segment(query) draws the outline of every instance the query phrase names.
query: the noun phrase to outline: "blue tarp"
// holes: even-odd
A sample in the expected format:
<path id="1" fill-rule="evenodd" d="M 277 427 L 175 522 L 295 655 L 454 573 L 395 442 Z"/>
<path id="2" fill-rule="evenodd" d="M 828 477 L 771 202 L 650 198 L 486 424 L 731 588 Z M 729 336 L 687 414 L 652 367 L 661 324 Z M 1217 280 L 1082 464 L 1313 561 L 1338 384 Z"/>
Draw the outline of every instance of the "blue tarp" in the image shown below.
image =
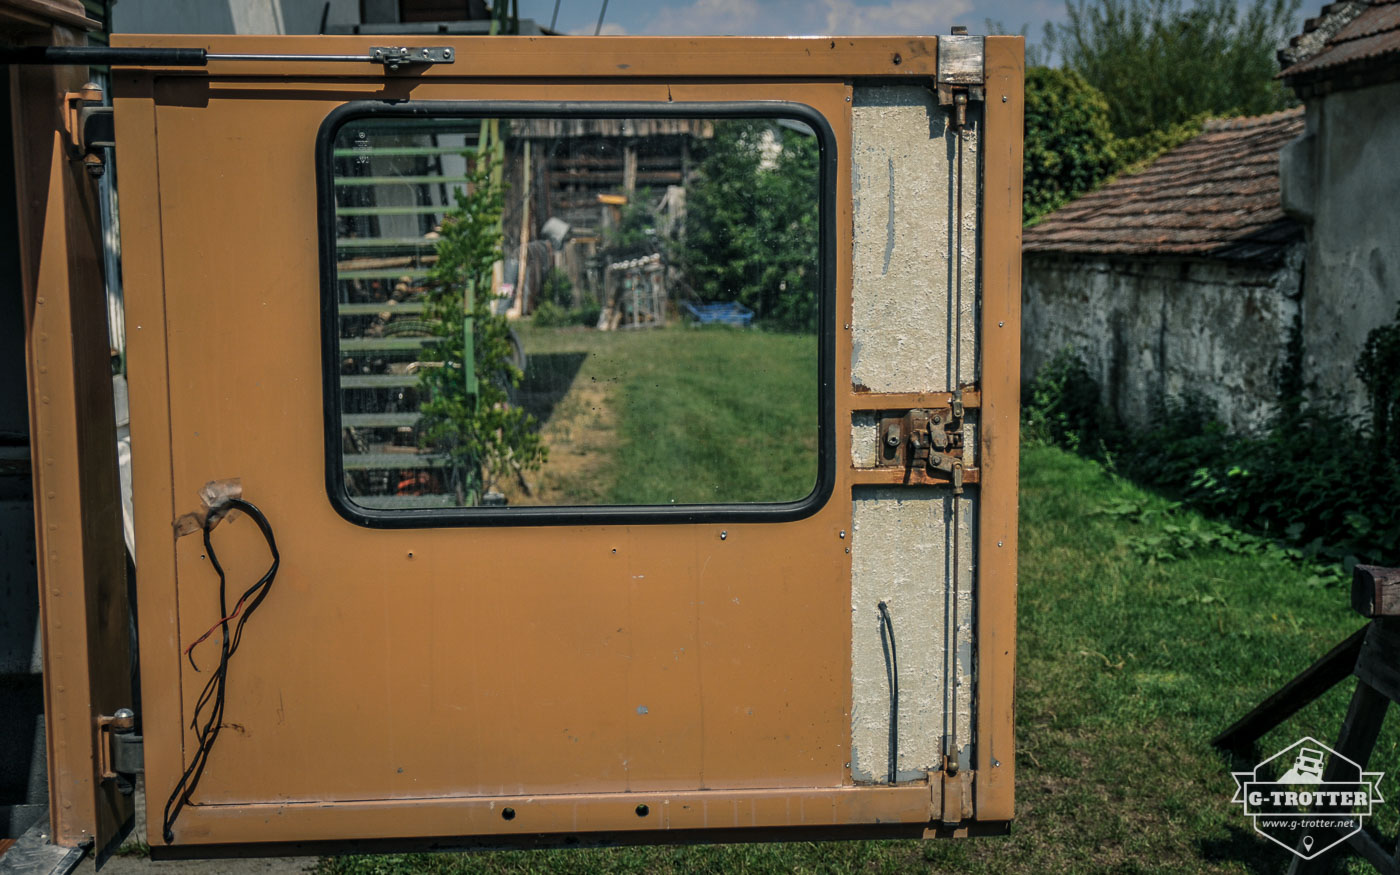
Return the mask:
<path id="1" fill-rule="evenodd" d="M 696 304 L 684 301 L 682 305 L 700 324 L 720 324 L 749 327 L 754 315 L 753 311 L 737 302 L 721 302 L 705 304 Z"/>

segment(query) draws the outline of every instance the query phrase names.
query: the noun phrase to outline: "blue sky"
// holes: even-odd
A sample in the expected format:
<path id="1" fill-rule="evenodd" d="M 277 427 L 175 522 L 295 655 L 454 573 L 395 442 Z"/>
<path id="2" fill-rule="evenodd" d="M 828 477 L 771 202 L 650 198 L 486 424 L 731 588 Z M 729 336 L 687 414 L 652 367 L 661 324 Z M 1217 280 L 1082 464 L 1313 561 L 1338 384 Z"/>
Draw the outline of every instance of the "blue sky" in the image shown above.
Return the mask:
<path id="1" fill-rule="evenodd" d="M 761 35 L 834 34 L 861 35 L 886 34 L 946 34 L 954 24 L 966 25 L 974 33 L 985 32 L 985 19 L 1001 21 L 1012 33 L 1029 24 L 1029 37 L 1037 43 L 1044 21 L 1064 18 L 1064 0 L 609 0 L 603 32 L 616 34 Z M 564 32 L 593 34 L 603 0 L 560 0 L 557 28 Z M 554 11 L 555 0 L 520 0 L 520 14 L 547 26 Z"/>

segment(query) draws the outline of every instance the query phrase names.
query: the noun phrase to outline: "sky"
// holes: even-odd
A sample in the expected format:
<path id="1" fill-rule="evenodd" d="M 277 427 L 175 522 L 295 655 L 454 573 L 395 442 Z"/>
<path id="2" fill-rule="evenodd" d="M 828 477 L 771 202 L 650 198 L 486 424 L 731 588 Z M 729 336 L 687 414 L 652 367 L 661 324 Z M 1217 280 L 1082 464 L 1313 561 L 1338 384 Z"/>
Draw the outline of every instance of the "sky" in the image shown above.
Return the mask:
<path id="1" fill-rule="evenodd" d="M 1064 18 L 1065 0 L 609 0 L 602 30 L 603 34 L 680 35 L 830 35 L 947 34 L 953 25 L 966 25 L 971 33 L 987 33 L 986 19 L 1000 22 L 1008 32 L 1019 32 L 1025 25 L 1031 41 L 1036 43 L 1046 20 L 1060 21 Z M 603 0 L 560 0 L 556 28 L 564 33 L 594 34 Z M 548 26 L 555 9 L 555 0 L 520 0 L 520 15 Z"/>

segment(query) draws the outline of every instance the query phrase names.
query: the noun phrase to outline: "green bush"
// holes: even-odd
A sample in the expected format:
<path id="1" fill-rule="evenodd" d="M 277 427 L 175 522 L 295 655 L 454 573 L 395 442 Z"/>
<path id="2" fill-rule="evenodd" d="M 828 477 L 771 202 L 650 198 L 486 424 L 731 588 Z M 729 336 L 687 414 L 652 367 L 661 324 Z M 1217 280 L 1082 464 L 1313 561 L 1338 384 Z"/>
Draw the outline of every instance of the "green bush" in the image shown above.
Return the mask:
<path id="1" fill-rule="evenodd" d="M 1288 545 L 1299 557 L 1338 563 L 1344 573 L 1359 561 L 1388 565 L 1400 564 L 1400 516 L 1394 510 L 1394 496 L 1400 493 L 1400 448 L 1395 437 L 1400 425 L 1400 321 L 1373 331 L 1357 363 L 1357 372 L 1368 389 L 1370 418 L 1358 421 L 1283 396 L 1278 417 L 1262 435 L 1234 435 L 1223 426 L 1209 402 L 1191 397 L 1165 399 L 1155 405 L 1147 428 L 1127 429 L 1114 424 L 1099 403 L 1099 388 L 1072 350 L 1060 353 L 1031 381 L 1022 407 L 1026 440 L 1053 443 L 1107 460 L 1118 473 L 1158 489 L 1182 503 L 1272 541 Z"/>
<path id="2" fill-rule="evenodd" d="M 1103 95 L 1072 70 L 1032 67 L 1026 70 L 1025 91 L 1024 196 L 1023 205 L 1024 221 L 1029 222 L 1103 183 L 1120 165 L 1118 150 L 1108 122 L 1109 106 Z"/>
<path id="3" fill-rule="evenodd" d="M 1027 388 L 1023 400 L 1023 435 L 1028 441 L 1061 445 L 1073 449 L 1098 447 L 1102 440 L 1102 425 L 1110 415 L 1101 409 L 1099 386 L 1089 373 L 1084 361 L 1072 350 L 1067 348 L 1061 350 L 1039 370 Z"/>

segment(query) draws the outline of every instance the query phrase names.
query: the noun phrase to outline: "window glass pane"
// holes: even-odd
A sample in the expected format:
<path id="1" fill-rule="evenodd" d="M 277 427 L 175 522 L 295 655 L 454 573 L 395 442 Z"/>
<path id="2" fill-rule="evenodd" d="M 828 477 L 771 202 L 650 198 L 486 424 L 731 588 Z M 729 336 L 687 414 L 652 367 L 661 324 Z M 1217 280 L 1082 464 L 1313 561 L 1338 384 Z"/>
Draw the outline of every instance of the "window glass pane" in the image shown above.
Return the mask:
<path id="1" fill-rule="evenodd" d="M 348 500 L 363 508 L 674 505 L 793 502 L 807 497 L 816 486 L 819 457 L 820 160 L 817 137 L 801 120 L 741 118 L 370 118 L 342 125 L 333 143 L 336 326 L 339 338 L 340 461 Z"/>

